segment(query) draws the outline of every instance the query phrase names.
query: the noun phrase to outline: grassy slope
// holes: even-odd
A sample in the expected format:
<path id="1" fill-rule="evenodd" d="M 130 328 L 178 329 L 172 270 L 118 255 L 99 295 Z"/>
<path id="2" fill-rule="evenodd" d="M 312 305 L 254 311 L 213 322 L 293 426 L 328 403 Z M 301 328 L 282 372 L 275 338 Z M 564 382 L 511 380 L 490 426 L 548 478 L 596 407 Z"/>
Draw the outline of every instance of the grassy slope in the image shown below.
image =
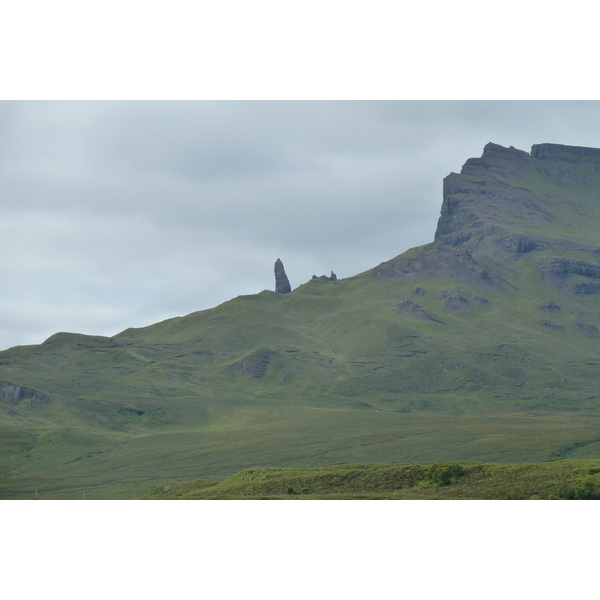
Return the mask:
<path id="1" fill-rule="evenodd" d="M 445 464 L 451 467 L 462 466 L 462 473 L 449 481 L 432 479 L 431 475 L 437 465 L 419 463 L 395 465 L 369 464 L 344 465 L 306 469 L 258 468 L 245 469 L 221 482 L 207 481 L 195 481 L 184 483 L 163 483 L 149 492 L 145 499 L 412 499 L 588 499 L 600 496 L 600 460 L 575 461 L 571 460 L 548 463 L 494 464 L 487 463 Z"/>
<path id="2" fill-rule="evenodd" d="M 596 296 L 566 296 L 545 281 L 534 263 L 549 252 L 540 250 L 495 264 L 483 256 L 474 257 L 514 287 L 468 282 L 446 274 L 374 283 L 372 270 L 342 281 L 312 280 L 285 296 L 269 292 L 235 298 L 221 306 L 107 338 L 60 333 L 38 346 L 19 347 L 0 353 L 0 379 L 46 392 L 47 400 L 33 405 L 27 400 L 0 399 L 0 497 L 42 497 L 79 497 L 85 487 L 87 497 L 129 497 L 166 479 L 223 478 L 250 465 L 294 467 L 354 462 L 477 460 L 501 462 L 600 457 L 600 397 L 597 393 L 600 340 L 584 336 L 573 324 L 582 318 L 600 328 Z M 584 188 L 564 202 L 565 188 L 535 172 L 505 182 L 548 195 L 549 206 L 556 218 L 551 227 L 523 223 L 520 231 L 598 243 L 598 212 Z M 394 310 L 403 299 L 416 302 L 437 321 L 417 321 Z M 464 313 L 449 310 L 440 293 L 452 289 L 468 300 Z M 546 298 L 558 303 L 562 311 L 548 316 L 537 307 Z M 590 260 L 585 252 L 570 250 L 565 257 Z M 541 319 L 551 320 L 555 328 L 541 325 Z M 419 248 L 403 255 L 412 260 Z"/>

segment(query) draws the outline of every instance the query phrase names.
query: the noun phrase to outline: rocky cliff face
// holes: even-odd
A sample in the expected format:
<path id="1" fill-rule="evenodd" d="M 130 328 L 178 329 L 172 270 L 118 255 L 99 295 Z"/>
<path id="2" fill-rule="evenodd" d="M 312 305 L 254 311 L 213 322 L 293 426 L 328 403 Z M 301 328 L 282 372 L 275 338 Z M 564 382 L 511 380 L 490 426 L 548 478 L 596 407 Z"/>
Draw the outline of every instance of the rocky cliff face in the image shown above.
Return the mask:
<path id="1" fill-rule="evenodd" d="M 275 263 L 274 269 L 275 279 L 275 289 L 276 293 L 285 294 L 291 292 L 291 287 L 282 262 L 279 258 Z"/>
<path id="2" fill-rule="evenodd" d="M 444 179 L 443 202 L 435 238 L 446 245 L 498 259 L 505 259 L 507 255 L 524 255 L 534 250 L 551 249 L 559 253 L 569 250 L 593 251 L 600 255 L 600 250 L 586 243 L 586 230 L 582 225 L 587 217 L 597 220 L 600 215 L 600 149 L 547 144 L 533 145 L 531 153 L 490 143 L 485 146 L 482 157 L 467 159 L 460 174 L 452 173 Z"/>
<path id="3" fill-rule="evenodd" d="M 516 289 L 504 279 L 508 267 L 516 276 L 529 260 L 549 287 L 571 297 L 600 293 L 600 254 L 596 224 L 600 222 L 600 149 L 548 144 L 533 145 L 531 153 L 490 143 L 485 146 L 482 157 L 467 159 L 459 175 L 453 172 L 445 178 L 443 186 L 443 202 L 434 242 L 404 254 L 382 264 L 374 270 L 374 281 L 379 282 L 413 278 L 417 275 L 431 279 L 447 275 L 480 285 Z"/>
<path id="4" fill-rule="evenodd" d="M 553 167 L 557 172 L 562 170 L 557 166 L 566 163 L 589 163 L 597 166 L 600 165 L 600 149 L 594 148 L 569 146 L 557 144 L 538 144 L 532 146 L 531 153 L 531 157 L 536 160 L 547 161 L 547 164 L 553 163 Z"/>
<path id="5" fill-rule="evenodd" d="M 0 399 L 13 400 L 18 401 L 24 399 L 30 399 L 39 402 L 43 402 L 46 398 L 46 394 L 40 391 L 20 385 L 7 382 L 0 382 Z"/>

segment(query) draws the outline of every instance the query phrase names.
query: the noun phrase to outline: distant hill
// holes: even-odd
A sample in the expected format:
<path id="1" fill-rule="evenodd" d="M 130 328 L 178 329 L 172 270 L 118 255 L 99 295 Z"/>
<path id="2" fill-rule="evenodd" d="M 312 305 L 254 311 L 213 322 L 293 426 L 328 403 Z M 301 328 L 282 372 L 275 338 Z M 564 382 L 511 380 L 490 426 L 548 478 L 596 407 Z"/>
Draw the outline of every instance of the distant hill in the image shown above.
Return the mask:
<path id="1" fill-rule="evenodd" d="M 132 497 L 165 480 L 222 479 L 250 466 L 313 467 L 333 463 L 461 460 L 466 461 L 511 462 L 600 457 L 600 149 L 543 144 L 533 146 L 530 153 L 489 143 L 480 158 L 468 159 L 460 172 L 445 177 L 441 214 L 433 243 L 410 250 L 363 273 L 344 279 L 318 277 L 283 295 L 269 291 L 236 298 L 217 307 L 138 329 L 129 329 L 111 338 L 58 332 L 40 345 L 15 347 L 0 353 L 0 497 L 53 497 L 107 497 Z"/>

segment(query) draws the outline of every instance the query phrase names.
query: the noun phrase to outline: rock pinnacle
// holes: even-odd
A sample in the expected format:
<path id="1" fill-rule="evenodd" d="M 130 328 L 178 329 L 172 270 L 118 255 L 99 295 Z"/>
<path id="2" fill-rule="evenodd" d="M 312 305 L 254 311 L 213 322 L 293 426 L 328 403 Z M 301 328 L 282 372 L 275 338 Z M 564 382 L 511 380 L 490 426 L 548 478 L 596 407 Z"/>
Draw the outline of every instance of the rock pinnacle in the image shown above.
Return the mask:
<path id="1" fill-rule="evenodd" d="M 274 269 L 275 279 L 275 289 L 276 293 L 284 294 L 291 292 L 291 287 L 282 262 L 279 258 L 275 263 Z"/>

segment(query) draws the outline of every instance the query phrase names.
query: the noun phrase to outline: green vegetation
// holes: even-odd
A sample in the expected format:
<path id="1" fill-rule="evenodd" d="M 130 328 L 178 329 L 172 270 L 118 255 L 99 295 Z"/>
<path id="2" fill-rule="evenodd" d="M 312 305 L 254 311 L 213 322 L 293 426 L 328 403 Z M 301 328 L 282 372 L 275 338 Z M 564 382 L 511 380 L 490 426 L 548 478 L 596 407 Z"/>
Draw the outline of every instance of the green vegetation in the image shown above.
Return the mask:
<path id="1" fill-rule="evenodd" d="M 455 483 L 457 483 L 459 479 L 465 472 L 464 467 L 458 464 L 435 464 L 428 468 L 425 474 L 425 480 L 429 481 L 433 484 L 441 487 Z"/>
<path id="2" fill-rule="evenodd" d="M 207 486 L 205 482 L 172 483 L 159 485 L 147 494 L 146 499 L 411 499 L 600 499 L 600 461 L 571 461 L 547 463 L 497 464 L 488 463 L 439 464 L 429 465 L 420 463 L 391 465 L 339 465 L 308 469 L 280 469 L 276 468 L 246 469 L 217 484 Z M 294 491 L 301 488 L 301 493 Z"/>
<path id="3" fill-rule="evenodd" d="M 590 457 L 585 451 L 591 446 L 593 455 L 597 453 L 597 436 L 600 420 L 589 413 L 558 412 L 544 416 L 524 413 L 498 414 L 413 411 L 409 413 L 359 408 L 329 409 L 322 407 L 280 407 L 275 404 L 263 410 L 257 405 L 214 416 L 211 425 L 193 430 L 188 426 L 170 427 L 135 435 L 121 432 L 109 432 L 102 436 L 83 428 L 1 428 L 0 433 L 1 474 L 0 493 L 1 498 L 32 499 L 37 495 L 38 499 L 80 499 L 84 488 L 86 499 L 124 499 L 138 497 L 163 481 L 198 479 L 220 481 L 251 465 L 294 468 L 341 463 L 389 463 L 438 462 L 440 457 L 453 462 L 475 461 L 504 462 L 548 461 L 554 459 L 557 451 L 575 440 L 590 443 L 573 451 L 572 459 Z M 294 490 L 315 489 L 309 484 L 293 483 Z"/>

